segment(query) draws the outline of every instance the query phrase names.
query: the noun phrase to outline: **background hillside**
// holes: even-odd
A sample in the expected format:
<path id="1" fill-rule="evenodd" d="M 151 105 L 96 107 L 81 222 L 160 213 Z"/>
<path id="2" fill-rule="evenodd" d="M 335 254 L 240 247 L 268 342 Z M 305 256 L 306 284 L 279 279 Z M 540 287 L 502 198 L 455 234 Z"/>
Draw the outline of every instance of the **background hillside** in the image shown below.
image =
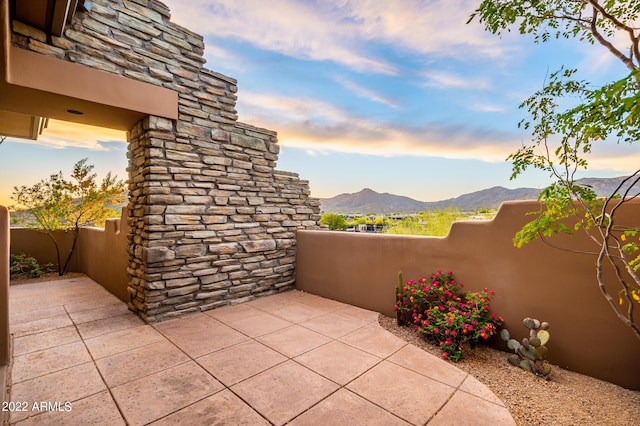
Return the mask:
<path id="1" fill-rule="evenodd" d="M 423 212 L 427 210 L 434 210 L 450 208 L 457 208 L 464 211 L 472 211 L 487 208 L 497 208 L 504 201 L 537 199 L 541 189 L 526 188 L 509 189 L 499 186 L 462 195 L 454 198 L 432 202 L 425 202 L 416 200 L 409 197 L 396 195 L 388 193 L 379 193 L 371 189 L 366 188 L 356 193 L 345 193 L 329 198 L 320 198 L 322 213 L 341 213 L 345 214 L 364 213 L 390 214 L 397 213 L 403 214 Z M 599 196 L 606 196 L 612 193 L 620 184 L 624 177 L 614 178 L 586 178 L 578 180 L 577 183 L 591 186 Z M 640 185 L 635 186 L 640 190 Z"/>

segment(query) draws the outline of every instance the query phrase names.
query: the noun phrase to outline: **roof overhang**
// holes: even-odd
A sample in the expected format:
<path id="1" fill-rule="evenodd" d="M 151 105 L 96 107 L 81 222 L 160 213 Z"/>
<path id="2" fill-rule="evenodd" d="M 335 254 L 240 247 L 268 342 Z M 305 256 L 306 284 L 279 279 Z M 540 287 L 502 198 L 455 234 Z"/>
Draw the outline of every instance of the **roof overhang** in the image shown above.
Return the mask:
<path id="1" fill-rule="evenodd" d="M 16 6 L 16 19 L 18 6 L 29 9 L 21 13 L 41 16 L 44 8 L 59 8 L 66 10 L 66 15 L 62 12 L 52 15 L 66 18 L 61 22 L 53 20 L 52 27 L 64 30 L 63 22 L 69 20 L 71 10 L 76 11 L 76 0 L 32 0 L 26 1 L 0 0 L 0 135 L 36 139 L 46 122 L 43 117 L 121 130 L 130 130 L 134 124 L 147 116 L 152 115 L 173 119 L 178 119 L 178 95 L 175 91 L 20 48 L 11 45 L 11 29 L 12 7 Z"/>
<path id="2" fill-rule="evenodd" d="M 42 30 L 48 35 L 54 35 L 60 37 L 63 33 L 65 25 L 72 20 L 78 4 L 78 0 L 32 0 L 24 1 L 12 0 L 11 3 L 13 10 L 14 19 L 22 22 L 32 27 Z"/>

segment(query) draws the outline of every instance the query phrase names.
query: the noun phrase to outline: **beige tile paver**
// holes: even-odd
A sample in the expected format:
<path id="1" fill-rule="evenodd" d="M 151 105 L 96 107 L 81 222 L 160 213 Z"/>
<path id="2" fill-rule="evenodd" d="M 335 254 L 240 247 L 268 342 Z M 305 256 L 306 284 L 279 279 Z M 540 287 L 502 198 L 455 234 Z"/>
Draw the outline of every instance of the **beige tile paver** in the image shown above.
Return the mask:
<path id="1" fill-rule="evenodd" d="M 94 366 L 93 362 L 87 363 L 18 383 L 12 385 L 11 396 L 12 401 L 27 401 L 31 408 L 33 403 L 42 401 L 51 402 L 73 402 L 100 392 L 107 389 L 105 385 Z M 26 412 L 13 413 L 11 417 L 13 422 L 40 413 L 30 410 Z"/>
<path id="2" fill-rule="evenodd" d="M 55 408 L 70 402 L 73 411 L 33 411 L 13 413 L 12 422 L 20 426 L 41 424 L 72 425 L 98 424 L 123 425 L 162 424 L 248 424 L 342 425 L 469 424 L 514 425 L 512 417 L 501 401 L 481 382 L 450 364 L 407 343 L 378 326 L 376 313 L 298 291 L 286 292 L 240 304 L 147 326 L 138 317 L 126 311 L 126 305 L 88 278 L 11 286 L 11 331 L 14 336 L 14 374 L 11 392 L 12 401 L 44 402 Z"/>
<path id="3" fill-rule="evenodd" d="M 456 392 L 451 399 L 432 420 L 428 425 L 439 426 L 447 426 L 451 425 L 468 426 L 484 425 L 499 426 L 514 426 L 516 424 L 508 410 L 504 407 L 493 404 L 485 400 L 463 392 Z"/>
<path id="4" fill-rule="evenodd" d="M 13 359 L 12 379 L 13 383 L 18 383 L 33 378 L 49 374 L 53 372 L 89 362 L 91 362 L 91 358 L 82 341 L 78 341 L 18 356 Z"/>
<path id="5" fill-rule="evenodd" d="M 293 420 L 290 424 L 292 426 L 316 426 L 337 425 L 360 426 L 408 426 L 410 424 L 355 394 L 346 389 L 342 388 Z"/>
<path id="6" fill-rule="evenodd" d="M 10 311 L 10 324 L 16 324 L 38 320 L 62 315 L 66 315 L 66 311 L 62 305 L 55 305 L 39 309 L 35 309 L 14 311 Z"/>
<path id="7" fill-rule="evenodd" d="M 144 325 L 144 321 L 130 312 L 125 314 L 83 323 L 77 324 L 77 328 L 83 339 L 87 339 L 109 333 L 135 327 L 137 326 Z"/>
<path id="8" fill-rule="evenodd" d="M 196 361 L 216 378 L 227 386 L 231 386 L 237 383 L 287 360 L 286 357 L 262 344 L 253 340 L 250 340 L 212 353 L 199 358 Z"/>
<path id="9" fill-rule="evenodd" d="M 72 402 L 67 405 L 61 403 L 62 411 L 55 411 L 45 412 L 18 423 L 18 426 L 38 426 L 45 425 L 68 426 L 105 425 L 114 426 L 125 426 L 125 422 L 120 414 L 116 405 L 108 391 L 104 391 L 80 400 Z M 68 407 L 71 411 L 64 411 Z"/>
<path id="10" fill-rule="evenodd" d="M 257 338 L 258 341 L 288 357 L 294 357 L 317 347 L 330 341 L 327 337 L 306 328 L 296 325 Z"/>
<path id="11" fill-rule="evenodd" d="M 69 315 L 75 324 L 79 324 L 113 317 L 124 314 L 130 313 L 127 306 L 122 303 L 118 300 L 115 304 L 111 304 L 103 306 L 99 306 L 94 308 L 76 311 L 69 311 Z"/>
<path id="12" fill-rule="evenodd" d="M 406 342 L 394 336 L 390 333 L 383 329 L 376 323 L 357 330 L 339 339 L 342 342 L 382 358 L 386 358 L 408 344 Z"/>
<path id="13" fill-rule="evenodd" d="M 468 373 L 464 372 L 451 364 L 424 351 L 412 345 L 407 345 L 391 356 L 388 360 L 413 371 L 456 388 L 460 386 L 468 375 Z"/>
<path id="14" fill-rule="evenodd" d="M 255 411 L 234 394 L 228 390 L 224 390 L 151 424 L 155 426 L 186 425 L 223 425 L 246 426 L 267 426 L 271 424 L 263 418 Z"/>
<path id="15" fill-rule="evenodd" d="M 163 340 L 163 336 L 150 325 L 143 325 L 135 327 L 121 330 L 84 340 L 88 348 L 94 359 L 98 359 L 109 356 Z"/>
<path id="16" fill-rule="evenodd" d="M 346 305 L 333 312 L 336 314 L 356 319 L 366 324 L 373 323 L 377 323 L 378 319 L 379 313 L 354 306 Z"/>
<path id="17" fill-rule="evenodd" d="M 163 322 L 154 325 L 154 327 L 191 357 L 196 358 L 204 355 L 239 343 L 248 339 L 248 337 L 207 315 L 203 314 L 193 314 L 193 315 Z"/>
<path id="18" fill-rule="evenodd" d="M 299 324 L 303 326 L 331 338 L 336 339 L 346 335 L 362 327 L 366 324 L 356 319 L 333 313 L 329 313 L 314 318 Z"/>
<path id="19" fill-rule="evenodd" d="M 335 340 L 319 347 L 295 358 L 295 360 L 308 368 L 341 385 L 345 385 L 381 361 L 381 359 L 375 356 Z"/>
<path id="20" fill-rule="evenodd" d="M 115 387 L 128 382 L 169 368 L 186 362 L 191 359 L 170 342 L 166 340 L 163 340 L 97 360 L 96 364 L 104 379 L 109 387 Z"/>
<path id="21" fill-rule="evenodd" d="M 479 381 L 474 377 L 472 375 L 468 375 L 459 389 L 475 396 L 504 407 L 505 406 L 503 402 L 486 386 Z"/>
<path id="22" fill-rule="evenodd" d="M 67 314 L 63 314 L 47 318 L 43 318 L 31 321 L 19 323 L 11 326 L 11 332 L 15 337 L 25 336 L 31 334 L 41 333 L 43 332 L 65 327 L 72 326 L 73 323 Z"/>
<path id="23" fill-rule="evenodd" d="M 257 337 L 291 326 L 291 322 L 270 314 L 266 312 L 255 309 L 255 312 L 246 315 L 241 318 L 225 321 L 227 325 L 237 330 L 250 337 Z"/>
<path id="24" fill-rule="evenodd" d="M 385 360 L 346 386 L 348 389 L 403 419 L 415 425 L 423 425 L 444 405 L 453 394 L 456 389 L 437 381 L 430 379 L 412 371 L 389 362 Z"/>
<path id="25" fill-rule="evenodd" d="M 298 323 L 309 320 L 327 313 L 331 311 L 331 308 L 319 307 L 309 305 L 297 302 L 291 302 L 280 309 L 272 310 L 268 310 L 268 312 L 294 323 Z"/>
<path id="26" fill-rule="evenodd" d="M 13 343 L 13 354 L 16 356 L 45 349 L 70 343 L 81 340 L 80 336 L 73 325 L 53 330 L 40 333 L 27 335 L 22 337 L 15 337 Z"/>
<path id="27" fill-rule="evenodd" d="M 283 364 L 278 365 L 232 387 L 230 389 L 270 421 L 277 425 L 285 424 L 294 417 L 306 410 L 338 389 L 337 385 L 300 365 L 292 361 L 288 361 Z"/>
<path id="28" fill-rule="evenodd" d="M 133 426 L 143 425 L 166 416 L 225 388 L 195 362 L 191 361 L 113 388 L 112 392 L 117 404 L 121 409 L 127 422 Z"/>

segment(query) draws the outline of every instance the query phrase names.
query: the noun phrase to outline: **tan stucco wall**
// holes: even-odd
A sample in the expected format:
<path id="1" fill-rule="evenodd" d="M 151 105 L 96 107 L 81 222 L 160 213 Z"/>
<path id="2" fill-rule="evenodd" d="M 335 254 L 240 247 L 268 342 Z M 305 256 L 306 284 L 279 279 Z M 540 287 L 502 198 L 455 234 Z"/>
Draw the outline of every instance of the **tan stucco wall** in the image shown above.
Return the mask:
<path id="1" fill-rule="evenodd" d="M 102 286 L 125 302 L 129 302 L 127 264 L 128 266 L 127 247 L 126 210 L 124 210 L 122 219 L 109 219 L 106 223 L 104 229 L 98 228 L 82 228 L 79 238 L 78 247 L 78 270 L 84 273 Z M 121 229 L 121 224 L 124 224 L 125 230 Z"/>
<path id="2" fill-rule="evenodd" d="M 456 222 L 446 238 L 418 237 L 322 231 L 297 231 L 298 244 L 296 285 L 298 289 L 377 311 L 393 317 L 394 293 L 398 270 L 403 272 L 405 281 L 429 275 L 439 269 L 452 270 L 471 292 L 487 287 L 497 291 L 491 309 L 505 318 L 507 328 L 518 338 L 526 336 L 520 320 L 529 315 L 551 323 L 548 359 L 559 366 L 616 383 L 629 388 L 640 389 L 640 342 L 626 325 L 617 318 L 599 291 L 595 275 L 595 256 L 580 255 L 551 248 L 540 241 L 535 241 L 520 249 L 513 248 L 512 237 L 529 218 L 524 213 L 537 209 L 537 202 L 512 202 L 503 204 L 496 218 L 489 222 Z M 626 209 L 618 218 L 637 224 L 640 203 L 635 203 L 632 208 Z M 587 248 L 587 240 L 558 237 L 552 241 L 579 248 Z"/>
<path id="3" fill-rule="evenodd" d="M 26 228 L 11 228 L 11 253 L 15 254 L 19 254 L 23 253 L 35 258 L 42 265 L 50 263 L 53 264 L 53 268 L 56 269 L 57 261 L 55 246 L 50 236 L 42 231 Z M 72 244 L 72 233 L 63 231 L 54 231 L 53 233 L 59 245 L 60 251 L 61 263 L 64 264 Z M 71 260 L 69 271 L 73 271 L 78 272 L 77 251 Z"/>
<path id="4" fill-rule="evenodd" d="M 0 206 L 0 366 L 8 364 L 10 359 L 9 328 L 9 242 L 10 238 L 9 231 L 9 215 L 8 210 L 4 207 Z M 0 388 L 4 389 L 4 382 L 0 382 Z"/>
<path id="5" fill-rule="evenodd" d="M 69 270 L 76 272 L 82 272 L 104 287 L 125 302 L 129 302 L 129 296 L 127 290 L 128 283 L 127 266 L 128 262 L 127 247 L 126 211 L 121 219 L 111 219 L 107 221 L 105 229 L 97 228 L 81 228 L 76 249 Z M 55 247 L 48 235 L 43 232 L 31 229 L 21 228 L 11 228 L 11 253 L 25 253 L 35 258 L 41 263 L 56 263 Z M 71 233 L 57 232 L 56 236 L 61 246 L 62 263 L 72 243 Z M 119 225 L 123 223 L 124 229 Z"/>

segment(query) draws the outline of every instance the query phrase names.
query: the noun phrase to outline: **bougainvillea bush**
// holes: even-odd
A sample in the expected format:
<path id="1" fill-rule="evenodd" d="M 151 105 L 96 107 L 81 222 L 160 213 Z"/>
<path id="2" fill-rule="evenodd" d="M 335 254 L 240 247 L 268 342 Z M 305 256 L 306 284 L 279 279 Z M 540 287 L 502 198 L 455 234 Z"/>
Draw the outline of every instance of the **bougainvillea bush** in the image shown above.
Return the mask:
<path id="1" fill-rule="evenodd" d="M 464 284 L 456 280 L 452 272 L 443 273 L 439 270 L 428 279 L 422 278 L 416 281 L 412 280 L 404 284 L 400 273 L 396 296 L 396 304 L 395 308 L 399 325 L 413 324 L 414 330 L 441 347 L 443 359 L 458 361 L 464 354 L 464 344 L 468 343 L 471 348 L 496 333 L 498 327 L 503 324 L 503 319 L 490 311 L 491 296 L 496 293 L 486 288 L 480 292 L 463 292 Z"/>

